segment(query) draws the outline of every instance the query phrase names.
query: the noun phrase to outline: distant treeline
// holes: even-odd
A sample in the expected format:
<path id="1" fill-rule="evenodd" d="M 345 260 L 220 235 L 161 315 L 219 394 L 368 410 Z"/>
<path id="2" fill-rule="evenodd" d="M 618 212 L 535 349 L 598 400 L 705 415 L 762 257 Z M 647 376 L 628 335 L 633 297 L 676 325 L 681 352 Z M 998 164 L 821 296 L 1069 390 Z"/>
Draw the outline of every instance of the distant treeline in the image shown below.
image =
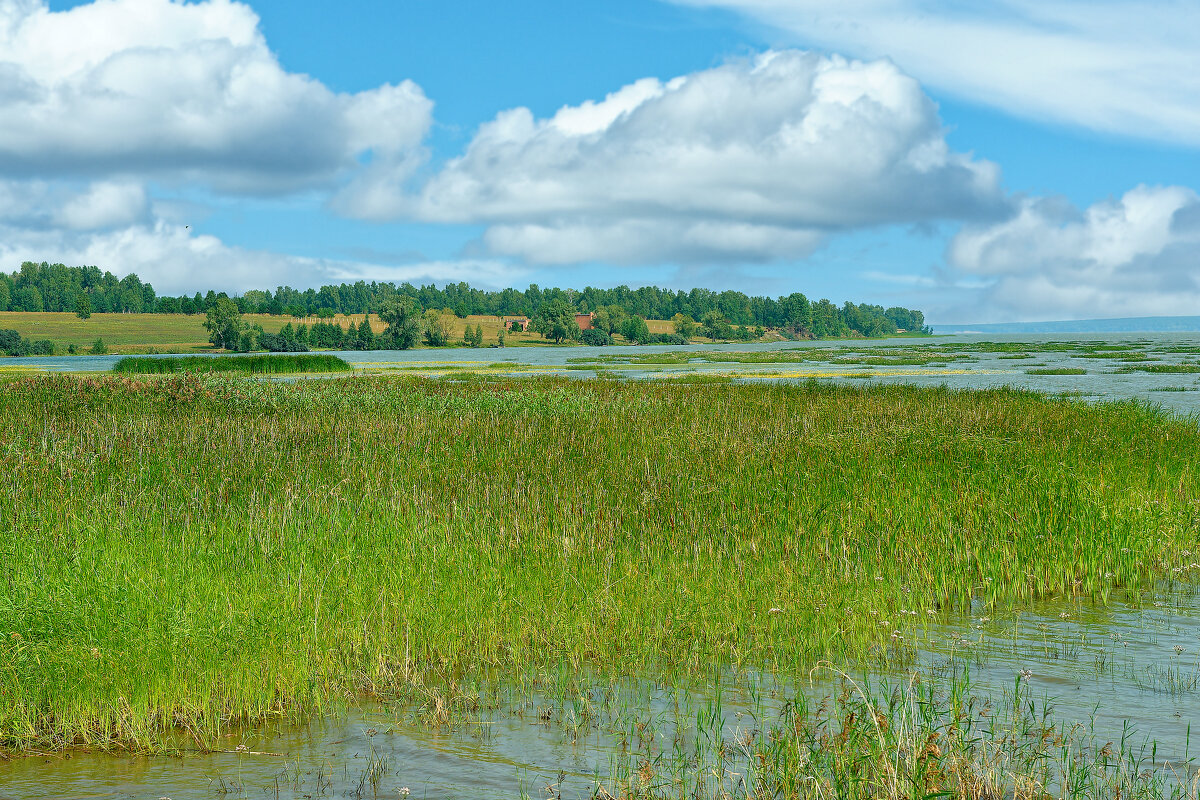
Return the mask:
<path id="1" fill-rule="evenodd" d="M 684 292 L 651 287 L 573 290 L 532 286 L 523 291 L 511 288 L 498 291 L 477 290 L 462 282 L 445 286 L 356 282 L 304 290 L 279 286 L 275 291 L 253 290 L 232 298 L 241 313 L 260 313 L 298 317 L 330 317 L 340 314 L 378 313 L 388 302 L 404 295 L 414 300 L 420 310 L 447 309 L 462 318 L 469 315 L 532 316 L 547 302 L 561 299 L 582 313 L 613 307 L 647 319 L 673 319 L 678 313 L 698 321 L 716 311 L 733 325 L 784 329 L 794 334 L 822 338 L 858 335 L 871 337 L 892 334 L 899 330 L 927 332 L 922 311 L 847 302 L 840 307 L 824 299 L 812 302 L 800 292 L 777 298 L 697 288 Z M 226 293 L 213 291 L 186 296 L 158 296 L 152 286 L 132 274 L 120 279 L 95 267 L 69 267 L 59 264 L 25 262 L 13 275 L 0 274 L 0 310 L 117 313 L 204 314 Z"/>

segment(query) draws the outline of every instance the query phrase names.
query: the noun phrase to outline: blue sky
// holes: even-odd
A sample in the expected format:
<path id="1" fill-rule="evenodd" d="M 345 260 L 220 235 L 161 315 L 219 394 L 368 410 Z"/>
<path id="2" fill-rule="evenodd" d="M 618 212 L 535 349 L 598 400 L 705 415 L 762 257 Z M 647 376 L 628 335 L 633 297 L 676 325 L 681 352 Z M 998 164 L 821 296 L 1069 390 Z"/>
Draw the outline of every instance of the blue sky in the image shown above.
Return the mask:
<path id="1" fill-rule="evenodd" d="M 1200 313 L 1200 67 L 1194 34 L 1200 13 L 1182 4 L 1002 0 L 981 14 L 974 5 L 903 0 L 849 0 L 832 13 L 816 0 L 614 0 L 576 3 L 356 2 L 332 7 L 328 3 L 124 0 L 88 3 L 0 0 L 0 118 L 0 253 L 0 268 L 12 270 L 28 257 L 140 273 L 162 291 L 326 283 L 352 279 L 463 280 L 481 286 L 658 284 L 908 305 L 941 322 Z"/>

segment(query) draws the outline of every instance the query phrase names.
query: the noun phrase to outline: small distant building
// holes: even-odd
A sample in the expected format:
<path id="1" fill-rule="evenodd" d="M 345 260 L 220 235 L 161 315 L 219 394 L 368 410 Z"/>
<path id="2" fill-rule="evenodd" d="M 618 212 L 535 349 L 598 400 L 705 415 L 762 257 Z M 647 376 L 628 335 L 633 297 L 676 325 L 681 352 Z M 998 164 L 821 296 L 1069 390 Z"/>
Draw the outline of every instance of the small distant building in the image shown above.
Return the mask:
<path id="1" fill-rule="evenodd" d="M 519 317 L 521 318 L 506 319 L 503 326 L 508 330 L 513 330 L 516 326 L 522 331 L 528 331 L 531 321 L 528 317 Z"/>
<path id="2" fill-rule="evenodd" d="M 587 313 L 578 313 L 574 316 L 578 327 L 581 331 L 592 329 L 593 325 L 594 312 Z"/>

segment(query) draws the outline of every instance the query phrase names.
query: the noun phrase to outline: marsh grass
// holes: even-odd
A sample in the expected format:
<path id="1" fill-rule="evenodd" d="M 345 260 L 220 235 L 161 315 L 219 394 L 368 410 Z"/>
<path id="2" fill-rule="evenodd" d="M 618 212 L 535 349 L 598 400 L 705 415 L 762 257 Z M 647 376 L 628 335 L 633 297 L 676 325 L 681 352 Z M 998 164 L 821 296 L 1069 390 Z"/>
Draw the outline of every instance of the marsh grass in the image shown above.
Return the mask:
<path id="1" fill-rule="evenodd" d="M 354 699 L 483 682 L 537 681 L 549 674 L 641 675 L 666 683 L 704 677 L 715 663 L 799 677 L 817 663 L 905 663 L 928 611 L 1018 605 L 1049 597 L 1138 598 L 1198 537 L 1197 426 L 1140 403 L 1089 405 L 1012 390 L 969 392 L 893 386 L 727 385 L 707 375 L 644 383 L 465 375 L 461 382 L 362 377 L 287 383 L 187 374 L 158 377 L 41 377 L 0 383 L 0 657 L 0 745 L 13 751 L 74 746 L 156 749 L 179 737 L 205 748 L 232 725 L 318 710 Z"/>
<path id="2" fill-rule="evenodd" d="M 763 700 L 763 693 L 751 687 L 743 710 L 733 711 L 719 694 L 698 706 L 688 722 L 673 714 L 625 713 L 614 726 L 620 747 L 593 797 L 649 800 L 663 798 L 831 798 L 891 800 L 931 798 L 1042 800 L 1049 798 L 1197 798 L 1200 782 L 1190 759 L 1175 763 L 1158 760 L 1154 745 L 1129 732 L 1110 741 L 1096 736 L 1089 724 L 1056 721 L 1050 702 L 1038 699 L 1019 677 L 1002 697 L 985 699 L 974 696 L 965 671 L 945 681 L 929 681 L 918 672 L 899 679 L 868 681 L 822 664 L 815 672 L 834 673 L 833 691 L 818 700 L 799 692 L 780 704 Z"/>
<path id="3" fill-rule="evenodd" d="M 1032 375 L 1052 376 L 1056 375 L 1063 376 L 1074 376 L 1087 374 L 1087 370 L 1079 368 L 1057 367 L 1039 368 L 1025 370 L 1025 374 Z"/>
<path id="4" fill-rule="evenodd" d="M 162 375 L 182 373 L 228 373 L 257 375 L 352 372 L 352 367 L 348 362 L 335 356 L 320 354 L 289 354 L 277 355 L 215 356 L 211 357 L 198 356 L 166 358 L 126 357 L 119 360 L 113 367 L 113 373 L 132 375 Z"/>
<path id="5" fill-rule="evenodd" d="M 1200 373 L 1200 364 L 1177 363 L 1175 364 L 1152 364 L 1123 367 L 1116 371 L 1122 373 L 1143 372 L 1157 374 L 1193 374 Z"/>

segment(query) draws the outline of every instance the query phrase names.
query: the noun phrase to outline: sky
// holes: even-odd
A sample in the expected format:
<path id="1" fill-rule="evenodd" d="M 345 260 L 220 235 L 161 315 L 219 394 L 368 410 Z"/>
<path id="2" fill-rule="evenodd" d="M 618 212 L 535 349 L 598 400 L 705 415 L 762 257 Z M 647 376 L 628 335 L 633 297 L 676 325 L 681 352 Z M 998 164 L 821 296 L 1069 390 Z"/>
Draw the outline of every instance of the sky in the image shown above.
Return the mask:
<path id="1" fill-rule="evenodd" d="M 1117 0 L 949 0 L 659 0 L 323 2 L 202 0 L 0 0 L 0 270 L 13 271 L 25 260 L 94 265 L 121 275 L 134 271 L 161 293 L 311 286 L 362 279 L 480 286 L 695 286 L 920 308 L 934 324 L 1200 314 L 1200 3 Z"/>

